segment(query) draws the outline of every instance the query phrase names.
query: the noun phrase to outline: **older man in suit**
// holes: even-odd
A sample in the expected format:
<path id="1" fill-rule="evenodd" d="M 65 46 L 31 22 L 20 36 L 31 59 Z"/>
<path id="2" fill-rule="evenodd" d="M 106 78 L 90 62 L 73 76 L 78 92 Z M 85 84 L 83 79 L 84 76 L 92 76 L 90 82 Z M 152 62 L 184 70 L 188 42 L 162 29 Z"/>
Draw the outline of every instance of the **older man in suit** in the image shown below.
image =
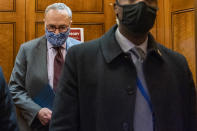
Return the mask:
<path id="1" fill-rule="evenodd" d="M 48 108 L 43 107 L 34 101 L 34 97 L 36 97 L 39 92 L 48 85 L 55 91 L 56 89 L 63 63 L 66 55 L 67 49 L 76 44 L 79 44 L 80 42 L 72 38 L 68 37 L 72 20 L 72 13 L 69 7 L 62 3 L 55 3 L 47 7 L 45 11 L 45 20 L 44 18 L 45 26 L 45 36 L 38 38 L 21 45 L 20 49 L 16 58 L 14 67 L 10 78 L 9 87 L 15 104 L 20 111 L 19 121 L 19 125 L 21 130 L 30 131 L 31 129 L 40 131 L 41 130 L 48 130 L 48 126 L 51 119 L 52 110 Z"/>
<path id="2" fill-rule="evenodd" d="M 8 88 L 3 75 L 2 69 L 0 67 L 0 130 L 3 131 L 18 131 L 18 127 L 16 117 L 16 112 L 15 107 L 13 103 L 12 98 L 11 96 Z"/>
<path id="3" fill-rule="evenodd" d="M 56 95 L 55 102 L 50 129 L 50 131 L 197 131 L 195 106 L 196 102 L 196 94 L 193 79 L 186 60 L 184 56 L 167 48 L 155 41 L 149 31 L 153 26 L 156 17 L 157 9 L 157 0 L 116 0 L 114 7 L 119 25 L 116 25 L 100 38 L 96 40 L 72 47 L 68 52 L 63 72 Z"/>

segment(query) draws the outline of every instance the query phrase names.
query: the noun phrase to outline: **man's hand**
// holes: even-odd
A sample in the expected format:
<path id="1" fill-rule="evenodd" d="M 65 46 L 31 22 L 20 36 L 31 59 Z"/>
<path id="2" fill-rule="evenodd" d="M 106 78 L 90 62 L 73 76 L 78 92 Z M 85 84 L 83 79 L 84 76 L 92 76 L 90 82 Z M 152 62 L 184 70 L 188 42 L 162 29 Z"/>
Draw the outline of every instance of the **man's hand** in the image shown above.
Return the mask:
<path id="1" fill-rule="evenodd" d="M 46 125 L 50 122 L 52 114 L 52 111 L 50 109 L 46 108 L 42 108 L 38 113 L 37 117 L 38 115 L 38 118 L 42 124 L 43 125 L 45 126 Z"/>

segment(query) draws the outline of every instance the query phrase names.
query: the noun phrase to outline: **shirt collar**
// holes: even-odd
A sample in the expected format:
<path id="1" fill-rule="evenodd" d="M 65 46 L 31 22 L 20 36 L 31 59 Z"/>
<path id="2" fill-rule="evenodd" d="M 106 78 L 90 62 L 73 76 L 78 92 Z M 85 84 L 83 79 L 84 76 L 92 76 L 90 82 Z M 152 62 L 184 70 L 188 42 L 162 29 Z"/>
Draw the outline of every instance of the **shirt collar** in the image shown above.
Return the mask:
<path id="1" fill-rule="evenodd" d="M 130 41 L 124 36 L 120 33 L 119 29 L 118 27 L 115 33 L 115 35 L 116 39 L 120 46 L 124 53 L 125 52 L 126 53 L 127 52 L 131 49 L 135 47 L 139 47 L 140 48 L 146 53 L 147 53 L 148 37 L 146 39 L 141 45 L 137 46 L 132 42 Z"/>
<path id="2" fill-rule="evenodd" d="M 47 46 L 48 50 L 54 47 L 47 39 Z M 66 41 L 61 47 L 64 49 L 66 49 Z"/>

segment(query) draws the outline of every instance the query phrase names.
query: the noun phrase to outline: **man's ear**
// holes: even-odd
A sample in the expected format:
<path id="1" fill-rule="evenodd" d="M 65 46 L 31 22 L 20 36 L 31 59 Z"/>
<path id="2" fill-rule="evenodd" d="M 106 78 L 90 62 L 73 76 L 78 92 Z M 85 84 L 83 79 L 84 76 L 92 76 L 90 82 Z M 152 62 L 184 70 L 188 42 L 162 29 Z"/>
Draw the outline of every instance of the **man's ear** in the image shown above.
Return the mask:
<path id="1" fill-rule="evenodd" d="M 45 17 L 43 20 L 44 24 L 44 28 L 46 28 L 46 22 Z"/>
<path id="2" fill-rule="evenodd" d="M 71 27 L 72 24 L 72 20 L 71 18 L 70 25 Z"/>
<path id="3" fill-rule="evenodd" d="M 116 17 L 118 13 L 118 7 L 116 3 L 114 3 L 114 10 Z"/>

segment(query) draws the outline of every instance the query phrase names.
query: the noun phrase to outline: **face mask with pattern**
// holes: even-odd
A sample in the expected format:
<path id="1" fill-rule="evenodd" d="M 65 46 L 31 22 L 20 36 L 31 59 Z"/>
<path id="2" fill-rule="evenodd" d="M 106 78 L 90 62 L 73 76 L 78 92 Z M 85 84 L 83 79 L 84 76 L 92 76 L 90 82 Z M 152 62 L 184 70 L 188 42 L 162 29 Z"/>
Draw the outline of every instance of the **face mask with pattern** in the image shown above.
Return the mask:
<path id="1" fill-rule="evenodd" d="M 70 29 L 70 27 L 66 32 L 62 32 L 56 35 L 54 32 L 50 32 L 46 29 L 48 28 L 45 28 L 45 32 L 47 40 L 55 47 L 58 47 L 64 44 L 66 41 L 69 35 Z"/>

